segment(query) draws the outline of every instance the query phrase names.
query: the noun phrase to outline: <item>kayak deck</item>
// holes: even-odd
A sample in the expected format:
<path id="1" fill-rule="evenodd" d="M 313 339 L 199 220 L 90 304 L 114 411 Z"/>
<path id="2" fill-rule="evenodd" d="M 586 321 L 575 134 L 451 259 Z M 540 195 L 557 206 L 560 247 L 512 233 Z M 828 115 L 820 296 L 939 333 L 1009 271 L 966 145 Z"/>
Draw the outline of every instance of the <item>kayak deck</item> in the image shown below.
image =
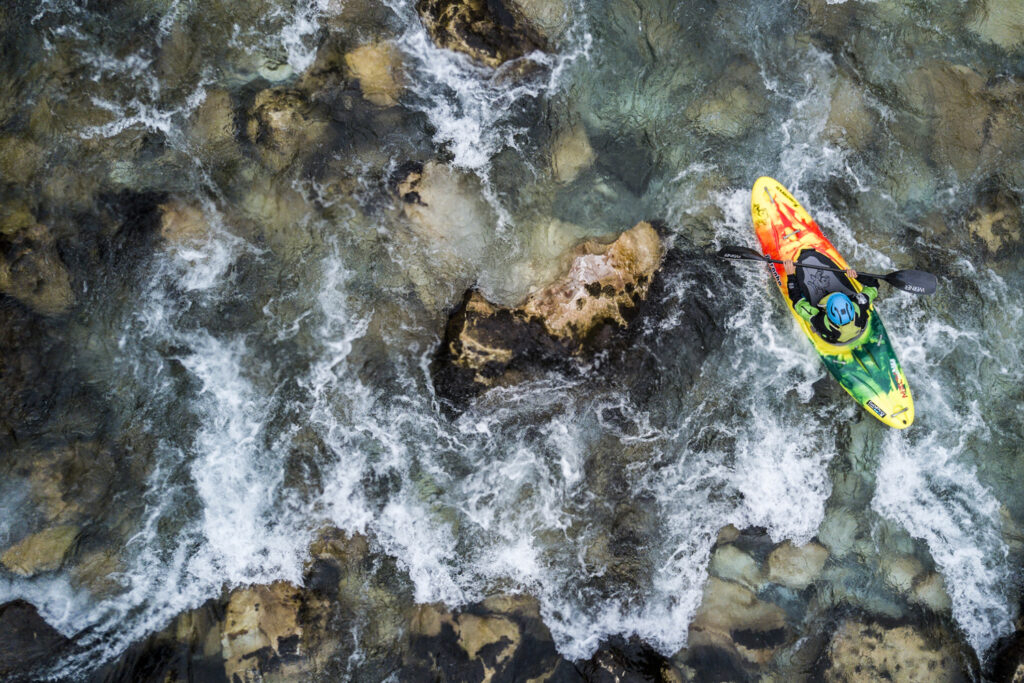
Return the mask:
<path id="1" fill-rule="evenodd" d="M 807 322 L 797 314 L 788 295 L 788 276 L 781 264 L 770 264 L 770 268 L 790 311 L 832 375 L 857 402 L 882 422 L 899 430 L 912 424 L 914 417 L 913 400 L 906 379 L 878 313 L 871 307 L 863 336 L 854 344 L 847 346 L 830 344 L 820 337 Z M 848 264 L 824 235 L 814 220 L 784 186 L 769 177 L 762 177 L 754 184 L 751 204 L 754 227 L 764 254 L 774 259 L 797 261 L 804 250 L 817 251 L 840 268 L 847 268 Z M 863 288 L 858 281 L 850 283 L 857 293 Z"/>

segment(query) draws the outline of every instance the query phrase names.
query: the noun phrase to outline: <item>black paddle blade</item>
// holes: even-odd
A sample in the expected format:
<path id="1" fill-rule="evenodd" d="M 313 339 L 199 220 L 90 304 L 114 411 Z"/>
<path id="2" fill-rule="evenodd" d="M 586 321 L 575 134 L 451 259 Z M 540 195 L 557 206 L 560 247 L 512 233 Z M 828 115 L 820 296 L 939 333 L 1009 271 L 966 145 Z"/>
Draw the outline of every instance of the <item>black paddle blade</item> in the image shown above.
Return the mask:
<path id="1" fill-rule="evenodd" d="M 768 259 L 756 251 L 752 249 L 744 247 L 727 245 L 722 247 L 716 254 L 722 258 L 736 260 L 753 260 L 764 261 Z"/>
<path id="2" fill-rule="evenodd" d="M 928 295 L 934 293 L 937 288 L 937 278 L 932 274 L 927 272 L 915 270 L 899 270 L 884 276 L 883 279 L 894 287 L 918 295 Z"/>

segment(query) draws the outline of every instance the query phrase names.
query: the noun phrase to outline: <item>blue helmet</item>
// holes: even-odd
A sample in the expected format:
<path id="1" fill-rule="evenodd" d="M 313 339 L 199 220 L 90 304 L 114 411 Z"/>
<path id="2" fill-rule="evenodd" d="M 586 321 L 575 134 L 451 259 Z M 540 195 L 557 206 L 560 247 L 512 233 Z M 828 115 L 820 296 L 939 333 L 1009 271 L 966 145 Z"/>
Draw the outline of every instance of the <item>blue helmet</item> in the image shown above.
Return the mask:
<path id="1" fill-rule="evenodd" d="M 828 298 L 826 305 L 826 314 L 829 320 L 836 326 L 841 326 L 854 321 L 856 317 L 857 310 L 849 296 L 841 292 L 834 292 Z"/>

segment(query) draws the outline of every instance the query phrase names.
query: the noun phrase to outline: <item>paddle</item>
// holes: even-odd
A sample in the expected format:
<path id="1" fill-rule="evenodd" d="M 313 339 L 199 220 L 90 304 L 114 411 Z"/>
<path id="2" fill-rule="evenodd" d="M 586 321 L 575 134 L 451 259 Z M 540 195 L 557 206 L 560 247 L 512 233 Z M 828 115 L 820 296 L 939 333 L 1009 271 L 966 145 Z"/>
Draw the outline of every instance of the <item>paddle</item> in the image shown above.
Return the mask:
<path id="1" fill-rule="evenodd" d="M 916 270 L 902 270 L 883 275 L 868 273 L 861 274 L 885 281 L 894 287 L 918 295 L 925 295 L 935 293 L 937 286 L 937 279 L 932 273 Z M 752 249 L 739 246 L 727 246 L 721 248 L 716 255 L 722 258 L 737 260 L 753 260 L 778 264 L 784 263 L 783 261 L 771 259 Z M 842 273 L 842 269 L 816 265 L 795 263 L 797 267 L 825 270 Z"/>

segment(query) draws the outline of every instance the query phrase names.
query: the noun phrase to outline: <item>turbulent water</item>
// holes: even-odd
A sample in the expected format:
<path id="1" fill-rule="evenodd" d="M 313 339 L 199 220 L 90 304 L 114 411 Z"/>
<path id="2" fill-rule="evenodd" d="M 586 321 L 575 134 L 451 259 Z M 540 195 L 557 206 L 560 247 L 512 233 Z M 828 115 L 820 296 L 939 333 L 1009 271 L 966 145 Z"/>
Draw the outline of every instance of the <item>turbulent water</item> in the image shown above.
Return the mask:
<path id="1" fill-rule="evenodd" d="M 828 600 L 895 617 L 912 608 L 884 579 L 891 557 L 911 557 L 944 577 L 955 621 L 979 656 L 1015 626 L 1024 502 L 1017 489 L 1024 422 L 1020 234 L 995 253 L 966 228 L 973 209 L 998 190 L 1018 213 L 1024 190 L 1024 156 L 990 149 L 968 163 L 943 133 L 904 75 L 940 63 L 968 65 L 985 84 L 1024 78 L 1024 53 L 994 46 L 970 28 L 962 3 L 741 1 L 569 3 L 555 51 L 528 56 L 532 72 L 492 71 L 434 45 L 410 2 L 79 2 L 44 0 L 0 9 L 4 32 L 3 135 L 32 140 L 41 161 L 30 178 L 4 177 L 6 203 L 23 202 L 54 232 L 71 276 L 75 305 L 37 334 L 48 340 L 46 365 L 29 379 L 63 384 L 8 421 L 0 496 L 0 546 L 9 546 L 52 520 L 24 462 L 75 441 L 89 444 L 107 464 L 104 499 L 59 513 L 84 529 L 81 553 L 114 548 L 113 579 L 98 590 L 68 567 L 28 578 L 0 570 L 0 603 L 23 597 L 66 636 L 80 634 L 76 652 L 53 664 L 50 674 L 82 675 L 226 588 L 281 579 L 300 583 L 311 540 L 324 525 L 368 535 L 374 552 L 394 560 L 417 601 L 464 605 L 501 590 L 535 595 L 561 655 L 585 659 L 610 635 L 637 636 L 669 656 L 683 646 L 702 595 L 712 546 L 722 526 L 763 527 L 773 541 L 822 539 L 834 554 L 826 572 L 836 587 Z M 543 231 L 555 219 L 583 235 L 610 235 L 649 218 L 662 220 L 676 255 L 634 345 L 650 377 L 629 377 L 597 356 L 577 373 L 552 372 L 485 393 L 461 413 L 445 409 L 429 372 L 449 310 L 474 283 L 495 300 L 514 299 L 561 251 Z M 871 273 L 917 267 L 939 275 L 937 295 L 921 299 L 883 287 L 878 306 L 915 394 L 917 422 L 899 433 L 869 418 L 835 385 L 790 318 L 765 270 L 709 257 L 722 244 L 754 245 L 748 189 L 761 174 L 784 182 L 853 264 Z M 197 135 L 195 121 L 215 93 L 229 93 L 237 119 L 266 87 L 300 87 L 331 40 L 349 49 L 378 37 L 394 41 L 408 76 L 399 104 L 385 115 L 362 103 L 351 82 L 327 104 L 337 109 L 306 161 L 268 171 L 257 150 L 219 152 Z M 406 162 L 442 159 L 475 189 L 483 222 L 440 247 L 409 233 L 389 189 Z M 546 169 L 554 134 L 575 123 L 584 126 L 597 160 L 570 183 L 556 183 Z M 157 205 L 175 199 L 199 208 L 209 225 L 201 241 L 176 243 L 151 238 Z M 697 299 L 716 315 L 720 338 L 696 370 L 673 347 L 689 343 L 683 303 Z M 829 123 L 838 92 L 852 93 L 872 131 L 854 142 Z M 849 45 L 814 23 L 833 10 L 854 13 Z M 714 113 L 700 105 L 714 91 L 728 103 Z"/>

